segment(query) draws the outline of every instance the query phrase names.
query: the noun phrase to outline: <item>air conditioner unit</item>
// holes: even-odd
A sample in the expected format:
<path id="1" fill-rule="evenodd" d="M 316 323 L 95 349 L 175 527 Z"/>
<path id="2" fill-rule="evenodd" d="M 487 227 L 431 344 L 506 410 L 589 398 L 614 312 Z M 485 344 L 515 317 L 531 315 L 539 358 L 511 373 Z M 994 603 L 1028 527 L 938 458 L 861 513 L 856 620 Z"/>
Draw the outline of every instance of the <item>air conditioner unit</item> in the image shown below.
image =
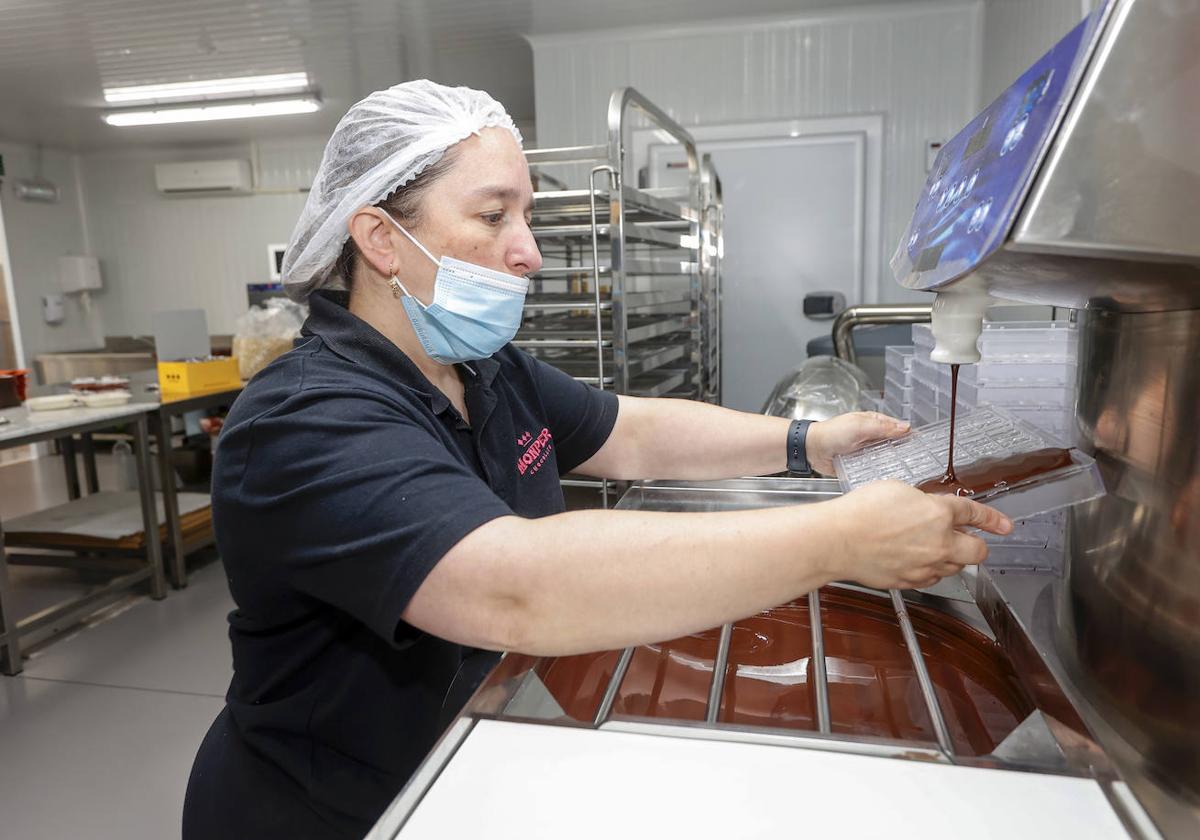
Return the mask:
<path id="1" fill-rule="evenodd" d="M 251 192 L 253 187 L 250 164 L 247 160 L 233 160 L 203 161 L 157 164 L 155 168 L 156 185 L 159 192 L 168 195 L 246 194 Z"/>

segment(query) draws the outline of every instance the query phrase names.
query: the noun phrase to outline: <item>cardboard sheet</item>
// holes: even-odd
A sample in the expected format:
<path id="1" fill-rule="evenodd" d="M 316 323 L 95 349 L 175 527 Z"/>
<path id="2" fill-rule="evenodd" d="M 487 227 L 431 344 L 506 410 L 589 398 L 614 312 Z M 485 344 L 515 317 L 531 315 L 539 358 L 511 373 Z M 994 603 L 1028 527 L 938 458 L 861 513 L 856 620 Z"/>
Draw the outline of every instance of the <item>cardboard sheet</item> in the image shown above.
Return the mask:
<path id="1" fill-rule="evenodd" d="M 104 492 L 8 521 L 4 525 L 6 531 L 13 535 L 25 532 L 42 534 L 58 533 L 105 540 L 119 541 L 144 531 L 139 496 L 136 491 L 117 492 Z M 202 493 L 179 493 L 178 500 L 180 515 L 184 517 L 211 506 L 210 496 Z M 165 513 L 161 494 L 156 494 L 158 524 L 165 524 Z"/>

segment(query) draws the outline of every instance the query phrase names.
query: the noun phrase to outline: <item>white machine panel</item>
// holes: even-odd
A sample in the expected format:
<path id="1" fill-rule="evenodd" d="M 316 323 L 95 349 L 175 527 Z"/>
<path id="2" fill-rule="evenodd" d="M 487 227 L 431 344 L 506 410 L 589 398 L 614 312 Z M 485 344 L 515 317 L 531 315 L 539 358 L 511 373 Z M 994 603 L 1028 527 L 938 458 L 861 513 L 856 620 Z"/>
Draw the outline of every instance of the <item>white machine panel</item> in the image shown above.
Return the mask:
<path id="1" fill-rule="evenodd" d="M 966 767 L 794 748 L 483 720 L 477 724 L 429 790 L 398 836 L 405 839 L 485 836 L 489 840 L 569 837 L 577 840 L 629 837 L 776 838 L 790 834 L 805 837 L 879 837 L 933 840 L 1087 837 L 1091 840 L 1128 837 L 1098 784 L 1088 779 Z"/>

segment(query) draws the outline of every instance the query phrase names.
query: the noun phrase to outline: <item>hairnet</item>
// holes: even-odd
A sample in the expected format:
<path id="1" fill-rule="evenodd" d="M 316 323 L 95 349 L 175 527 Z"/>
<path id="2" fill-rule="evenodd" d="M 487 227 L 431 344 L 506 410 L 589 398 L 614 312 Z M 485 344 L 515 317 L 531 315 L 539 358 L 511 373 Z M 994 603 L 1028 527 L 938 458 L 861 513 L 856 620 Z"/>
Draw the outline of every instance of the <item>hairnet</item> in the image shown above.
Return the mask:
<path id="1" fill-rule="evenodd" d="M 283 285 L 291 298 L 303 301 L 316 289 L 341 282 L 330 274 L 348 236 L 348 221 L 361 207 L 374 205 L 439 161 L 450 147 L 486 127 L 507 128 L 520 144 L 522 137 L 502 105 L 486 93 L 464 87 L 448 87 L 425 80 L 413 80 L 371 94 L 351 107 L 336 127 L 328 143 L 303 210 L 292 233 L 282 264 Z"/>

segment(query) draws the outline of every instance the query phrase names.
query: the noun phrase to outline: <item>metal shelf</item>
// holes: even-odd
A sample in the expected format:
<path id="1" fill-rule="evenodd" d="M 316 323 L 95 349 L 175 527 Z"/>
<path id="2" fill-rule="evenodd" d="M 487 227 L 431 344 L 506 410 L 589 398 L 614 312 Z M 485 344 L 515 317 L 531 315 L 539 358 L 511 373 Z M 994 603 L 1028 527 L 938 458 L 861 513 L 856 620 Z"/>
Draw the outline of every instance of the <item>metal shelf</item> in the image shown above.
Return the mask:
<path id="1" fill-rule="evenodd" d="M 543 266 L 538 272 L 528 275 L 532 281 L 556 280 L 577 278 L 592 279 L 595 271 L 591 265 L 568 265 L 566 266 L 553 266 L 549 267 Z M 598 270 L 601 277 L 608 277 L 611 273 L 611 267 L 607 265 L 601 265 Z"/>
<path id="2" fill-rule="evenodd" d="M 594 317 L 576 317 L 555 315 L 526 319 L 513 343 L 519 346 L 528 341 L 555 340 L 581 340 L 594 346 L 597 339 L 597 329 Z M 624 338 L 630 344 L 688 330 L 690 326 L 690 314 L 661 316 L 628 315 Z M 611 327 L 604 329 L 605 334 L 611 333 Z"/>
<path id="3" fill-rule="evenodd" d="M 668 365 L 680 365 L 689 354 L 689 347 L 685 344 L 675 343 L 657 344 L 653 342 L 645 342 L 631 346 L 628 351 L 627 366 L 632 378 Z M 594 345 L 582 350 L 578 349 L 571 351 L 555 350 L 548 348 L 551 352 L 545 352 L 535 348 L 533 352 L 537 357 L 579 380 L 593 385 L 597 383 L 597 362 Z M 605 353 L 605 386 L 613 385 L 611 372 L 615 367 L 611 353 Z"/>
<path id="4" fill-rule="evenodd" d="M 598 343 L 595 338 L 547 338 L 527 339 L 517 338 L 512 341 L 513 345 L 526 350 L 561 349 L 595 348 Z M 605 339 L 599 342 L 600 347 L 608 349 L 613 347 L 612 339 Z"/>
<path id="5" fill-rule="evenodd" d="M 571 294 L 537 293 L 527 295 L 524 306 L 526 313 L 539 311 L 549 312 L 583 310 L 594 311 L 596 307 L 595 294 Z M 602 297 L 599 305 L 601 312 L 609 312 L 612 308 L 611 300 Z"/>
<path id="6" fill-rule="evenodd" d="M 609 157 L 609 147 L 605 144 L 599 145 L 563 147 L 544 149 L 533 149 L 525 151 L 526 159 L 531 166 L 550 163 L 558 164 L 571 163 L 599 163 L 606 162 Z"/>
<path id="7" fill-rule="evenodd" d="M 624 236 L 625 240 L 661 245 L 680 250 L 694 250 L 697 246 L 696 236 L 689 234 L 675 234 L 653 223 L 634 222 L 624 224 Z M 531 228 L 536 239 L 585 239 L 590 242 L 594 236 L 608 238 L 611 234 L 611 225 L 607 222 L 593 227 L 589 224 L 570 224 L 535 226 Z"/>
<path id="8" fill-rule="evenodd" d="M 604 189 L 581 189 L 538 192 L 534 194 L 534 221 L 547 216 L 579 216 L 582 223 L 590 223 L 591 198 L 595 197 L 598 215 L 607 218 L 610 212 L 613 195 L 611 191 Z M 691 222 L 700 220 L 698 209 L 686 203 L 686 196 L 668 198 L 625 185 L 620 192 L 627 214 L 642 214 Z"/>
<path id="9" fill-rule="evenodd" d="M 632 379 L 629 386 L 629 395 L 643 397 L 657 397 L 670 395 L 678 391 L 687 381 L 687 370 L 655 370 L 654 371 Z M 577 380 L 594 386 L 598 381 L 596 376 L 576 376 Z M 605 387 L 611 387 L 613 378 L 606 376 L 604 380 Z M 687 393 L 692 394 L 691 389 Z"/>
<path id="10" fill-rule="evenodd" d="M 685 370 L 659 369 L 635 378 L 630 381 L 630 395 L 644 397 L 658 397 L 665 396 L 677 390 L 687 382 L 689 371 Z"/>
<path id="11" fill-rule="evenodd" d="M 719 350 L 714 350 L 719 312 L 720 194 L 710 160 L 699 158 L 693 138 L 662 110 L 628 87 L 615 90 L 607 107 L 607 144 L 526 151 L 526 158 L 537 180 L 531 230 L 548 265 L 532 275 L 522 327 L 512 343 L 583 382 L 620 393 L 653 396 L 670 395 L 719 401 Z M 688 165 L 686 187 L 636 188 L 626 177 L 631 167 L 626 157 L 629 122 L 634 110 L 685 149 Z M 608 485 L 600 482 L 606 505 Z"/>
<path id="12" fill-rule="evenodd" d="M 525 311 L 562 311 L 583 310 L 594 311 L 596 307 L 595 295 L 586 293 L 574 294 L 539 293 L 526 296 Z M 690 303 L 692 292 L 688 289 L 676 289 L 644 292 L 624 293 L 624 304 L 627 310 L 636 310 Z M 613 308 L 610 293 L 602 291 L 600 305 L 601 312 L 609 312 Z"/>
<path id="13" fill-rule="evenodd" d="M 656 257 L 651 258 L 631 257 L 625 260 L 623 267 L 625 276 L 691 276 L 699 273 L 699 264 L 694 261 L 676 258 Z M 591 265 L 546 266 L 530 276 L 530 280 L 539 281 L 579 278 L 591 280 L 595 274 Z M 602 278 L 610 277 L 612 273 L 611 265 L 603 264 L 599 267 L 599 273 Z"/>

